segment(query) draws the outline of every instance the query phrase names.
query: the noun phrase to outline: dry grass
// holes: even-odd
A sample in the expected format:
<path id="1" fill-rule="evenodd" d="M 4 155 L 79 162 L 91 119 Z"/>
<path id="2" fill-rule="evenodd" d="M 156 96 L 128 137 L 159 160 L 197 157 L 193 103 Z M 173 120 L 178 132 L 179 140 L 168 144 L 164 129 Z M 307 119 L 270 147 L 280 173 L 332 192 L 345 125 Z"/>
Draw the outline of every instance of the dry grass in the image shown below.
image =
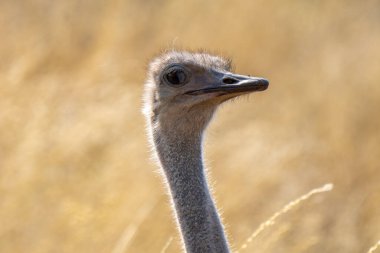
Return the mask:
<path id="1" fill-rule="evenodd" d="M 380 245 L 380 239 L 376 244 L 369 249 L 368 253 L 372 253 L 376 251 Z"/>
<path id="2" fill-rule="evenodd" d="M 262 223 L 260 225 L 245 242 L 240 248 L 239 250 L 241 251 L 247 249 L 254 239 L 267 228 L 274 225 L 275 223 L 279 218 L 281 216 L 298 206 L 303 202 L 307 200 L 311 197 L 316 194 L 327 192 L 332 190 L 333 189 L 333 185 L 331 184 L 327 184 L 319 188 L 316 188 L 303 195 L 296 199 L 290 202 L 279 211 L 273 214 L 269 219 Z M 238 251 L 235 252 L 238 253 Z"/>
<path id="3" fill-rule="evenodd" d="M 228 231 L 230 240 L 237 249 L 266 218 L 290 201 L 314 186 L 329 182 L 334 182 L 335 190 L 327 195 L 317 196 L 304 204 L 297 212 L 290 212 L 250 245 L 246 252 L 344 252 L 349 253 L 366 252 L 380 237 L 380 116 L 380 62 L 379 1 L 247 1 L 134 1 L 130 0 L 88 1 L 0 0 L 0 167 L 0 252 L 160 252 L 179 252 L 181 248 L 165 193 L 149 156 L 140 109 L 145 64 L 150 57 L 162 48 L 173 45 L 194 48 L 210 48 L 232 56 L 238 72 L 263 76 L 271 80 L 269 91 L 224 106 L 209 129 L 206 154 L 215 187 L 215 191 Z M 170 237 L 174 240 L 166 246 Z"/>

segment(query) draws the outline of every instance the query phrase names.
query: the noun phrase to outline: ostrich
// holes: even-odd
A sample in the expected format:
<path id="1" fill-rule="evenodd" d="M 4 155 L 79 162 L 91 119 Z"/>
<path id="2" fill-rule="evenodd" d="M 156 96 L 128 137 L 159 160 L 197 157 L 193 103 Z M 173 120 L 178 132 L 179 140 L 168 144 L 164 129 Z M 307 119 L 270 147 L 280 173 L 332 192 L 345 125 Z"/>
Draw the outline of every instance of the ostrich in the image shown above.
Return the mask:
<path id="1" fill-rule="evenodd" d="M 144 113 L 147 119 L 148 134 L 156 157 L 169 190 L 176 220 L 180 231 L 185 250 L 189 253 L 221 253 L 230 252 L 229 247 L 220 218 L 208 186 L 202 159 L 202 147 L 203 133 L 218 106 L 226 100 L 252 92 L 266 90 L 269 84 L 265 79 L 231 73 L 231 62 L 221 57 L 202 52 L 168 51 L 153 60 L 149 66 L 144 102 Z"/>

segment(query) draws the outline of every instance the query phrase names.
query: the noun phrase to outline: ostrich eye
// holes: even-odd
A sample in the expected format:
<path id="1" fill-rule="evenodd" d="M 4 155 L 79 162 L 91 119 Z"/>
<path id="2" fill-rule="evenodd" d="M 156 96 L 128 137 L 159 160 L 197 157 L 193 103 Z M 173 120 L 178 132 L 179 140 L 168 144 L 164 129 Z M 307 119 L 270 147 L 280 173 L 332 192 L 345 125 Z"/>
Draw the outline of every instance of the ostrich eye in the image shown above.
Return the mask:
<path id="1" fill-rule="evenodd" d="M 169 85 L 178 87 L 183 85 L 188 82 L 188 73 L 183 69 L 179 67 L 172 67 L 174 68 L 170 68 L 164 75 L 164 79 Z"/>

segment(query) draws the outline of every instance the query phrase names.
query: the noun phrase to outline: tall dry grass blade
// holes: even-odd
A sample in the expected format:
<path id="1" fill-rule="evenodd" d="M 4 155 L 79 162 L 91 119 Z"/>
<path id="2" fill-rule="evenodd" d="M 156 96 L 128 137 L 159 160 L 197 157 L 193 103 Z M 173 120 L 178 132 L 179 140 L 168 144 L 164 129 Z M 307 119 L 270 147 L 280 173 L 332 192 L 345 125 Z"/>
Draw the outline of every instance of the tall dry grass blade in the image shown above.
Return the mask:
<path id="1" fill-rule="evenodd" d="M 173 237 L 170 237 L 166 243 L 165 244 L 163 248 L 160 253 L 165 253 L 166 251 L 169 247 L 173 239 Z"/>
<path id="2" fill-rule="evenodd" d="M 312 196 L 316 194 L 331 191 L 333 188 L 333 184 L 329 183 L 331 184 L 326 184 L 323 186 L 319 188 L 314 189 L 298 198 L 295 200 L 287 204 L 284 208 L 277 212 L 273 215 L 266 221 L 261 224 L 257 230 L 252 233 L 252 234 L 245 242 L 236 253 L 247 248 L 249 243 L 251 243 L 253 239 L 257 237 L 264 229 L 271 226 L 275 224 L 276 219 L 280 216 L 286 213 L 296 206 L 300 204 L 302 202 L 308 199 Z"/>
<path id="3" fill-rule="evenodd" d="M 135 220 L 132 224 L 129 224 L 122 234 L 122 235 L 116 244 L 112 252 L 113 253 L 122 253 L 126 252 L 132 240 L 139 229 L 141 225 L 146 219 L 152 211 L 157 202 L 158 201 L 151 201 L 153 202 L 145 203 L 145 204 L 140 210 Z"/>
<path id="4" fill-rule="evenodd" d="M 371 253 L 375 252 L 376 248 L 377 250 L 380 245 L 380 239 L 375 245 L 371 247 L 367 253 Z"/>

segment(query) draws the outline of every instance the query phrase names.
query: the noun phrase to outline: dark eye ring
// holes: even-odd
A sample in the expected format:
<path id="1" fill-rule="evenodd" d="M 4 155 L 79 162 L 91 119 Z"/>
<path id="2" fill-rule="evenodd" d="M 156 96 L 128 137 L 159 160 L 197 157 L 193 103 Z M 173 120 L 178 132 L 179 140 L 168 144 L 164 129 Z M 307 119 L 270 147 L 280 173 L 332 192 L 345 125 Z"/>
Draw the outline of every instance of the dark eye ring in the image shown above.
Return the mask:
<path id="1" fill-rule="evenodd" d="M 177 87 L 183 86 L 185 84 L 189 81 L 189 73 L 187 70 L 180 66 L 175 66 L 168 68 L 164 73 L 163 78 L 166 83 L 172 86 Z"/>

